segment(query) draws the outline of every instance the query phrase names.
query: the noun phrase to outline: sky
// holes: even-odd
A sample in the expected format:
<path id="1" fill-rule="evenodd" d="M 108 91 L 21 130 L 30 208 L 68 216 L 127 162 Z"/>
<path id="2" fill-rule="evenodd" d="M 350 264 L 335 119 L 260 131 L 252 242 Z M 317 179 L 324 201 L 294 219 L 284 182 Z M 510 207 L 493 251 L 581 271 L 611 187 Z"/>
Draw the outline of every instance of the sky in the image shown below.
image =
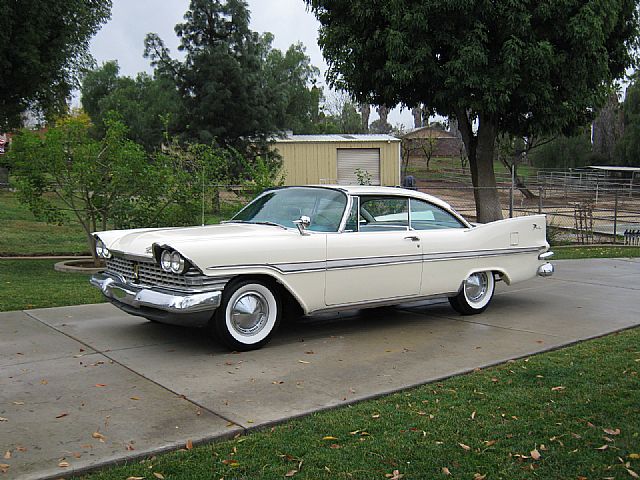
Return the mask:
<path id="1" fill-rule="evenodd" d="M 143 58 L 144 40 L 147 33 L 157 33 L 163 40 L 174 57 L 178 54 L 177 47 L 179 43 L 174 31 L 174 26 L 182 21 L 189 4 L 189 0 L 113 0 L 112 18 L 98 33 L 91 42 L 91 53 L 99 64 L 111 60 L 117 60 L 121 75 L 134 76 L 140 71 L 153 72 L 147 59 Z M 307 12 L 304 0 L 248 0 L 251 13 L 251 29 L 260 32 L 270 32 L 275 35 L 273 46 L 284 51 L 293 43 L 302 42 L 313 64 L 321 70 L 322 82 L 325 87 L 325 95 L 330 96 L 323 77 L 327 67 L 317 42 L 319 24 L 311 12 Z M 412 118 L 409 111 L 396 109 L 389 114 L 389 121 L 392 125 L 401 124 L 408 128 L 412 126 Z M 374 120 L 378 117 L 373 111 L 370 120 Z"/>

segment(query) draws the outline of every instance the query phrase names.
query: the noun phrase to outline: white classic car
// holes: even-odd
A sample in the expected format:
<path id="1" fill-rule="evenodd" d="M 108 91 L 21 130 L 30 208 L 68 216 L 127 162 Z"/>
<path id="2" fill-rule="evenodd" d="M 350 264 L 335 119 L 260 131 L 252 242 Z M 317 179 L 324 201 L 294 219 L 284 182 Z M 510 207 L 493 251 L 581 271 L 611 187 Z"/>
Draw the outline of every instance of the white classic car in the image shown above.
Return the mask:
<path id="1" fill-rule="evenodd" d="M 106 260 L 106 270 L 92 277 L 91 282 L 115 305 L 126 312 L 162 323 L 206 326 L 214 337 L 233 350 L 249 350 L 259 348 L 268 342 L 279 325 L 283 312 L 294 311 L 307 315 L 321 312 L 395 304 L 432 297 L 448 297 L 452 307 L 462 315 L 478 314 L 486 309 L 494 294 L 495 282 L 501 280 L 509 284 L 539 276 L 551 276 L 554 270 L 548 259 L 553 255 L 546 240 L 546 220 L 544 215 L 526 216 L 479 225 L 470 224 L 446 203 L 430 195 L 400 188 L 367 186 L 305 186 L 279 188 L 265 191 L 229 221 L 219 225 L 183 228 L 163 228 L 107 231 L 95 233 L 97 255 Z"/>

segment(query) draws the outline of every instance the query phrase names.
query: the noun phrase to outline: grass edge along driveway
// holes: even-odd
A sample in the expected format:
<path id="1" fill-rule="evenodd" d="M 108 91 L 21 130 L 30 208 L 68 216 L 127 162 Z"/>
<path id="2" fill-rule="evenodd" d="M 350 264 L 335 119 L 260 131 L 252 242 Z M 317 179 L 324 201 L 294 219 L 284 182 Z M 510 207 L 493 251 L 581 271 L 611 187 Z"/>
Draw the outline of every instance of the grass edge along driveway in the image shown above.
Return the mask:
<path id="1" fill-rule="evenodd" d="M 318 413 L 230 440 L 191 448 L 189 444 L 179 451 L 103 470 L 80 478 L 87 480 L 124 480 L 130 478 L 199 479 L 287 479 L 379 479 L 455 478 L 475 480 L 488 479 L 633 479 L 640 473 L 640 327 L 557 350 L 529 357 L 361 403 Z"/>

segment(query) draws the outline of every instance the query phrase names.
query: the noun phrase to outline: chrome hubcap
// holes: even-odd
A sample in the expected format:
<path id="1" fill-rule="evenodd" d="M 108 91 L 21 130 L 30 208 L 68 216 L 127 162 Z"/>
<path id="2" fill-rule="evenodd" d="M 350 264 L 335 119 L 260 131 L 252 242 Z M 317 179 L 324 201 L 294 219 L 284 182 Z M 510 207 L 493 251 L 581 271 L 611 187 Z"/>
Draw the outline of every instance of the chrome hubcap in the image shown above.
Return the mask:
<path id="1" fill-rule="evenodd" d="M 486 273 L 480 272 L 471 275 L 465 282 L 465 292 L 467 297 L 469 301 L 473 302 L 477 302 L 483 298 L 487 292 L 488 288 L 488 279 Z"/>
<path id="2" fill-rule="evenodd" d="M 267 322 L 269 315 L 269 308 L 267 300 L 260 294 L 256 292 L 249 292 L 236 299 L 231 308 L 230 313 L 232 327 L 239 333 L 243 335 L 254 335 L 264 328 Z"/>

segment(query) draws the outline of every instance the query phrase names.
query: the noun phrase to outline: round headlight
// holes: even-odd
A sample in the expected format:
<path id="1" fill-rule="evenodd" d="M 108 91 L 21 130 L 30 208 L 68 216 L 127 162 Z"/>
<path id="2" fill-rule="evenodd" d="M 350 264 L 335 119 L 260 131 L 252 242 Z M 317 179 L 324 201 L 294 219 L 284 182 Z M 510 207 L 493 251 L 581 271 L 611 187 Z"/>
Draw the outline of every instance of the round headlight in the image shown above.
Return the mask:
<path id="1" fill-rule="evenodd" d="M 179 274 L 184 272 L 185 266 L 185 262 L 183 257 L 177 252 L 173 252 L 171 255 L 171 271 L 174 273 Z"/>
<path id="2" fill-rule="evenodd" d="M 171 272 L 172 270 L 171 268 L 172 262 L 171 258 L 172 256 L 171 252 L 168 250 L 164 250 L 161 255 L 161 266 L 163 270 L 167 272 Z"/>
<path id="3" fill-rule="evenodd" d="M 101 240 L 97 239 L 95 245 L 95 249 L 96 253 L 99 258 L 103 258 L 105 248 L 104 244 Z"/>
<path id="4" fill-rule="evenodd" d="M 107 259 L 111 258 L 111 254 L 108 248 L 103 244 L 102 255 L 103 258 Z"/>

